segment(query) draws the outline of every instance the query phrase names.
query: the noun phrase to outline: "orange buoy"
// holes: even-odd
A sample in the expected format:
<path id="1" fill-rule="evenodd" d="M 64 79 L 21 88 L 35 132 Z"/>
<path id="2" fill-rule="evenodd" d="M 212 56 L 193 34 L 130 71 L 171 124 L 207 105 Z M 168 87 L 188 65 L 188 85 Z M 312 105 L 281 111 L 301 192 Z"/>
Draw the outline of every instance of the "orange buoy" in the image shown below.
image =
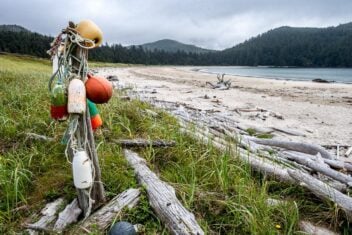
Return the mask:
<path id="1" fill-rule="evenodd" d="M 113 90 L 112 84 L 106 78 L 100 77 L 95 76 L 88 74 L 88 79 L 85 84 L 86 90 L 87 98 L 93 102 L 98 104 L 107 103 L 112 96 Z"/>
<path id="2" fill-rule="evenodd" d="M 95 47 L 97 47 L 102 44 L 103 38 L 103 34 L 99 27 L 92 21 L 90 20 L 82 20 L 82 21 L 78 23 L 75 29 L 79 34 L 81 37 L 89 39 L 95 42 Z M 86 45 L 89 46 L 93 46 L 91 45 Z"/>
<path id="3" fill-rule="evenodd" d="M 103 122 L 99 114 L 96 115 L 89 120 L 91 120 L 91 124 L 92 128 L 94 131 L 103 125 Z"/>

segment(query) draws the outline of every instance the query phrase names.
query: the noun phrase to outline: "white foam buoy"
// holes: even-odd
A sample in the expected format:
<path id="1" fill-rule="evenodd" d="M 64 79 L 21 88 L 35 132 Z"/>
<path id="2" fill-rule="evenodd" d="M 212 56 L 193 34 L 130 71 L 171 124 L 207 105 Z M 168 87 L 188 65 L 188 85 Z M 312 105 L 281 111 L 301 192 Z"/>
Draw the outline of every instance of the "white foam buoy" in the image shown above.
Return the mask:
<path id="1" fill-rule="evenodd" d="M 68 89 L 68 105 L 67 110 L 68 108 L 68 113 L 73 114 L 84 114 L 86 111 L 86 91 L 84 83 L 79 79 L 75 78 L 70 81 Z"/>
<path id="2" fill-rule="evenodd" d="M 82 150 L 75 153 L 73 159 L 72 165 L 74 182 L 75 187 L 79 189 L 85 189 L 91 187 L 93 182 L 92 169 L 91 162 L 86 152 L 87 151 Z"/>

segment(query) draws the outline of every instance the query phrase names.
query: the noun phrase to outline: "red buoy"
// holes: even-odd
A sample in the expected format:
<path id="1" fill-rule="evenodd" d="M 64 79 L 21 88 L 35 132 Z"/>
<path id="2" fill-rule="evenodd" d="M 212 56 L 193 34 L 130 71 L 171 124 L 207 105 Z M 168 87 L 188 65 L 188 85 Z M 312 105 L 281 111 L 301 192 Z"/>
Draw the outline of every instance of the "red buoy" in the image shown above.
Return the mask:
<path id="1" fill-rule="evenodd" d="M 113 90 L 112 84 L 106 78 L 95 76 L 88 74 L 88 79 L 85 84 L 87 98 L 91 100 L 93 102 L 98 104 L 107 103 L 112 96 Z"/>

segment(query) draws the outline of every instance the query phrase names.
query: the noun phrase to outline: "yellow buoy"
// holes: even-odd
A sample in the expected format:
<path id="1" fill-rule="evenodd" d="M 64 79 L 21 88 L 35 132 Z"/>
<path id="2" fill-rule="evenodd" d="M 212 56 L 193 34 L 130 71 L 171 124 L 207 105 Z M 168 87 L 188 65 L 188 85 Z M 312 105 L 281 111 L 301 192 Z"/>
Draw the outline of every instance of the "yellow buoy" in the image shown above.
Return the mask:
<path id="1" fill-rule="evenodd" d="M 103 34 L 101 30 L 93 21 L 89 20 L 82 20 L 82 21 L 78 23 L 75 29 L 79 33 L 81 37 L 94 41 L 95 45 L 95 47 L 98 47 L 100 45 L 101 45 L 103 38 Z M 89 46 L 91 45 L 86 45 Z"/>

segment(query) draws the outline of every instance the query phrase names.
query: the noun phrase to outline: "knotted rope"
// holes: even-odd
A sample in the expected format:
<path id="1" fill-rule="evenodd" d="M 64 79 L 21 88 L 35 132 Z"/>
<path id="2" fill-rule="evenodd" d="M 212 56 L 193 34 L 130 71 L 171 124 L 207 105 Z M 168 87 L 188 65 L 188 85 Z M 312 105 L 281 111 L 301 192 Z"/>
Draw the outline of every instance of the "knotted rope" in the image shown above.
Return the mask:
<path id="1" fill-rule="evenodd" d="M 62 30 L 62 31 L 53 41 L 50 48 L 47 53 L 53 58 L 56 56 L 58 57 L 58 69 L 53 74 L 49 80 L 48 87 L 50 92 L 54 81 L 57 80 L 56 83 L 65 85 L 67 88 L 70 81 L 78 75 L 83 82 L 89 70 L 87 60 L 87 50 L 95 47 L 94 41 L 81 37 L 74 28 L 74 25 L 70 22 L 68 27 Z M 88 127 L 86 115 L 71 114 L 69 120 L 69 124 L 63 138 L 62 142 L 66 143 L 65 156 L 68 162 L 72 164 L 69 158 L 70 153 L 74 154 L 78 152 L 76 151 L 85 150 L 90 157 L 93 149 L 88 139 Z M 83 192 L 89 200 L 89 206 L 85 214 L 86 218 L 91 212 L 94 201 L 91 197 L 92 186 L 87 190 L 83 190 Z M 79 50 L 80 54 L 78 58 L 72 54 L 78 46 L 86 50 Z M 94 164 L 90 161 L 93 177 L 95 180 L 95 169 Z M 79 64 L 78 68 L 73 66 L 73 64 Z"/>

